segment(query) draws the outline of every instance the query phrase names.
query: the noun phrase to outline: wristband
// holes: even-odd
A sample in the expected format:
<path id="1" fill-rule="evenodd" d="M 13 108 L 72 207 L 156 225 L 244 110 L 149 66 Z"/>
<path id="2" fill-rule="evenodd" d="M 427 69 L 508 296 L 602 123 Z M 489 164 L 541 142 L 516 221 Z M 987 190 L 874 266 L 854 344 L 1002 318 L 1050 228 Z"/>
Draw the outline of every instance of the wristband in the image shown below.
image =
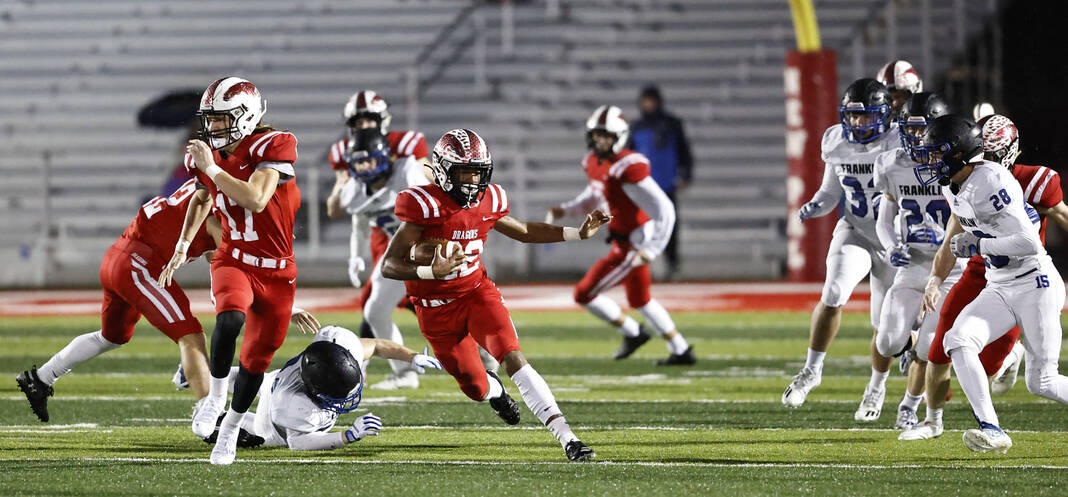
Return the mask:
<path id="1" fill-rule="evenodd" d="M 204 172 L 213 182 L 216 176 L 223 171 L 219 166 L 213 164 L 206 168 Z"/>
<path id="2" fill-rule="evenodd" d="M 357 438 L 352 429 L 344 430 L 344 438 L 347 443 L 353 443 L 360 440 L 360 438 Z"/>
<path id="3" fill-rule="evenodd" d="M 563 241 L 576 241 L 581 239 L 580 232 L 578 228 L 572 227 L 563 227 Z"/>
<path id="4" fill-rule="evenodd" d="M 175 249 L 176 252 L 186 253 L 191 243 L 189 240 L 185 240 L 180 238 L 177 243 Z"/>
<path id="5" fill-rule="evenodd" d="M 291 311 L 291 315 L 294 315 L 305 312 L 305 310 L 301 308 L 294 306 L 293 306 Z"/>
<path id="6" fill-rule="evenodd" d="M 436 279 L 433 273 L 432 266 L 428 265 L 421 266 L 417 266 L 416 273 L 420 279 Z"/>

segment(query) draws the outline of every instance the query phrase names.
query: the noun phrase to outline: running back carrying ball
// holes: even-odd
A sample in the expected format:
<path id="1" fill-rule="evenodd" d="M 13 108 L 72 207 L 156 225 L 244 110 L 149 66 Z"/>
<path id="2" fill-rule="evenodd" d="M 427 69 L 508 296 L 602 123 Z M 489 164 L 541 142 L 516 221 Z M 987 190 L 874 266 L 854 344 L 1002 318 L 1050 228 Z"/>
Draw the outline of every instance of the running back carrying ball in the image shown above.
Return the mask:
<path id="1" fill-rule="evenodd" d="M 412 262 L 421 265 L 430 265 L 433 261 L 435 253 L 440 246 L 443 257 L 447 258 L 457 251 L 462 249 L 461 245 L 457 242 L 438 238 L 429 238 L 423 240 L 412 246 L 409 257 Z"/>

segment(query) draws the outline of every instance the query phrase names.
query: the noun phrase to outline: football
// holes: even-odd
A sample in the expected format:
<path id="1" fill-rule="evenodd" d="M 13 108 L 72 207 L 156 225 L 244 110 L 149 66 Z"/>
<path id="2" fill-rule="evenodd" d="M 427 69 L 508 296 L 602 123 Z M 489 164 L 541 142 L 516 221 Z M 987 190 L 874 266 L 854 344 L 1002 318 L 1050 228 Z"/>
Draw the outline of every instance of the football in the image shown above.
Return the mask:
<path id="1" fill-rule="evenodd" d="M 435 252 L 439 246 L 442 247 L 442 252 L 445 257 L 449 257 L 456 251 L 461 250 L 461 246 L 458 242 L 437 238 L 430 238 L 421 240 L 411 247 L 409 257 L 412 262 L 421 265 L 427 265 L 432 263 Z"/>

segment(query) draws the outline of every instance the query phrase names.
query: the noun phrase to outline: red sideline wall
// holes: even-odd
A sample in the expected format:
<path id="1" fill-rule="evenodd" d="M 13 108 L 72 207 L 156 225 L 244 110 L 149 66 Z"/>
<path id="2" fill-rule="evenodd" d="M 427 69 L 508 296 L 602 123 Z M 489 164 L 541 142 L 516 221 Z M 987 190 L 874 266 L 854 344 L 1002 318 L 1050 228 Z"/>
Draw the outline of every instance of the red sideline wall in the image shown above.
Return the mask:
<path id="1" fill-rule="evenodd" d="M 836 53 L 832 50 L 825 49 L 817 52 L 804 52 L 792 51 L 787 54 L 784 75 L 786 102 L 786 147 L 788 163 L 787 188 L 787 268 L 789 281 L 814 282 L 824 280 L 826 251 L 835 225 L 839 216 L 833 213 L 824 217 L 809 219 L 802 223 L 798 217 L 798 210 L 818 189 L 822 181 L 824 165 L 821 159 L 821 140 L 825 130 L 838 122 L 838 105 L 836 63 Z"/>

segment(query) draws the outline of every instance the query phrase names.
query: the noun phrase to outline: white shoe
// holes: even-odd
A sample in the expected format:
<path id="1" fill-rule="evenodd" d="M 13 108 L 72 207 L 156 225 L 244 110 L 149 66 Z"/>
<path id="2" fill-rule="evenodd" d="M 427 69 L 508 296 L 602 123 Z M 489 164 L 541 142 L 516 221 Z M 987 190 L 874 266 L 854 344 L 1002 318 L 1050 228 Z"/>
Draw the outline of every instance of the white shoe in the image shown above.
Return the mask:
<path id="1" fill-rule="evenodd" d="M 915 426 L 903 432 L 899 435 L 898 439 L 904 441 L 923 440 L 937 438 L 943 434 L 944 430 L 942 423 L 933 423 L 928 420 L 923 423 Z"/>
<path id="2" fill-rule="evenodd" d="M 898 412 L 894 428 L 900 430 L 909 430 L 916 426 L 918 422 L 918 417 L 914 409 L 903 406 L 899 406 Z"/>
<path id="3" fill-rule="evenodd" d="M 782 395 L 782 403 L 785 407 L 796 408 L 804 404 L 808 393 L 813 389 L 821 384 L 821 374 L 811 368 L 801 368 L 801 371 L 793 379 Z"/>
<path id="4" fill-rule="evenodd" d="M 962 436 L 964 444 L 973 451 L 978 452 L 987 452 L 996 451 L 1005 454 L 1012 445 L 1011 438 L 998 427 L 994 425 L 986 423 L 980 423 L 980 429 L 970 429 L 964 432 Z"/>
<path id="5" fill-rule="evenodd" d="M 229 465 L 233 463 L 236 457 L 236 452 L 240 429 L 236 426 L 230 428 L 223 424 L 220 428 L 216 443 L 210 455 L 210 463 L 214 465 Z"/>
<path id="6" fill-rule="evenodd" d="M 881 390 L 872 390 L 869 385 L 865 390 L 862 400 L 854 417 L 856 421 L 865 422 L 872 422 L 879 419 L 886 393 L 885 388 Z"/>
<path id="7" fill-rule="evenodd" d="M 186 376 L 185 376 L 183 368 L 180 363 L 176 372 L 172 378 L 172 382 L 178 391 L 189 389 L 190 385 Z"/>
<path id="8" fill-rule="evenodd" d="M 991 383 L 991 391 L 992 395 L 1001 395 L 1006 393 L 1013 388 L 1017 380 L 1019 370 L 1023 359 L 1022 347 L 1018 342 L 995 375 Z"/>
<path id="9" fill-rule="evenodd" d="M 386 390 L 394 390 L 404 388 L 418 388 L 419 384 L 418 374 L 415 371 L 410 370 L 397 374 L 391 374 L 384 380 L 370 386 L 371 389 Z"/>
<path id="10" fill-rule="evenodd" d="M 219 416 L 224 410 L 225 401 L 214 401 L 210 395 L 201 399 L 195 403 L 192 422 L 192 430 L 195 435 L 200 438 L 209 437 L 215 430 Z"/>

